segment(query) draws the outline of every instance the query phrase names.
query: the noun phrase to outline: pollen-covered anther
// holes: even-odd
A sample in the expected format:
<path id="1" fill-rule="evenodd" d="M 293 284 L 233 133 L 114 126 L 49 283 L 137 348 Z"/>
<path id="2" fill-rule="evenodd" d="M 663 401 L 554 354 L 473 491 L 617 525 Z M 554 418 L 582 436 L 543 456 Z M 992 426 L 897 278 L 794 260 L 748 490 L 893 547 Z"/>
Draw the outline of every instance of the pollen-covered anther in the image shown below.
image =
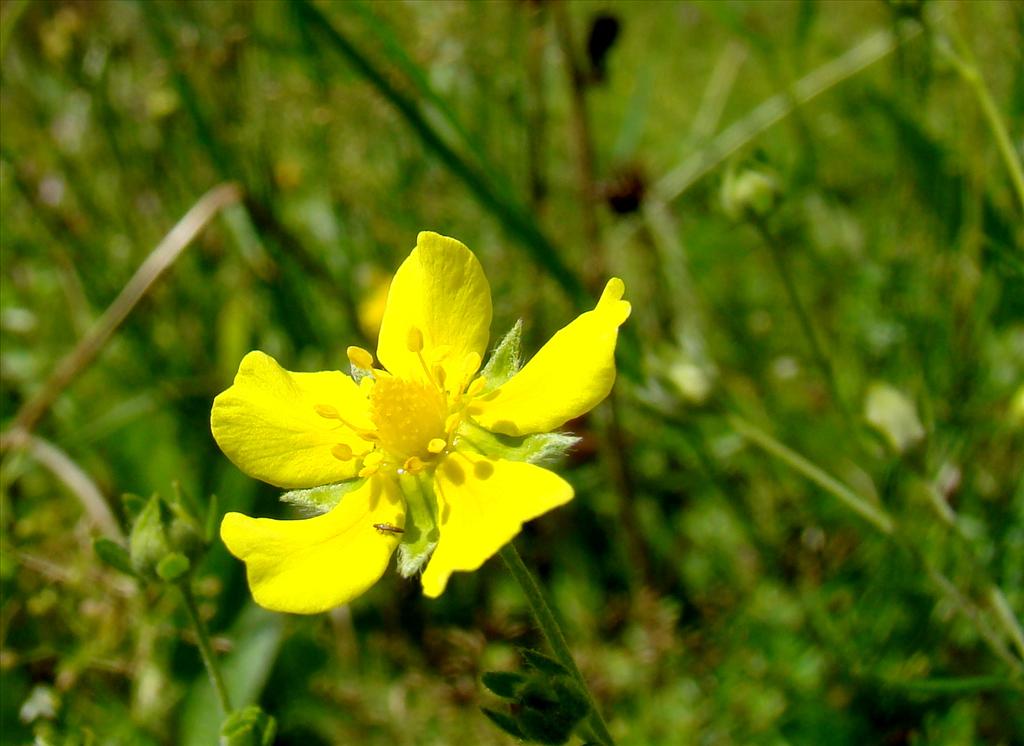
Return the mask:
<path id="1" fill-rule="evenodd" d="M 426 466 L 425 462 L 417 456 L 411 456 L 403 464 L 403 468 L 407 473 L 414 474 L 421 472 Z"/>
<path id="2" fill-rule="evenodd" d="M 428 451 L 433 454 L 439 454 L 443 452 L 447 446 L 447 441 L 441 438 L 434 438 L 428 443 L 427 448 Z"/>
<path id="3" fill-rule="evenodd" d="M 346 349 L 347 356 L 352 366 L 359 369 L 369 371 L 373 369 L 373 356 L 366 350 L 357 346 L 351 346 Z"/>
<path id="4" fill-rule="evenodd" d="M 358 472 L 358 476 L 363 478 L 371 476 L 377 473 L 381 469 L 384 464 L 384 456 L 380 451 L 374 450 L 363 458 L 362 466 Z"/>
<path id="5" fill-rule="evenodd" d="M 347 461 L 352 459 L 354 454 L 352 448 L 345 444 L 338 444 L 332 447 L 331 452 L 334 457 L 342 461 Z"/>
<path id="6" fill-rule="evenodd" d="M 316 404 L 314 407 L 314 411 L 321 417 L 328 419 L 341 419 L 339 411 L 333 406 L 325 404 Z"/>
<path id="7" fill-rule="evenodd" d="M 444 425 L 448 407 L 445 395 L 435 387 L 425 382 L 381 377 L 370 392 L 371 418 L 376 428 L 381 448 L 401 462 L 414 455 L 424 459 L 430 454 L 427 447 L 432 439 L 443 437 L 446 433 Z"/>
<path id="8" fill-rule="evenodd" d="M 407 333 L 406 345 L 408 350 L 413 353 L 421 353 L 424 347 L 424 340 L 422 332 L 418 327 L 410 327 Z"/>

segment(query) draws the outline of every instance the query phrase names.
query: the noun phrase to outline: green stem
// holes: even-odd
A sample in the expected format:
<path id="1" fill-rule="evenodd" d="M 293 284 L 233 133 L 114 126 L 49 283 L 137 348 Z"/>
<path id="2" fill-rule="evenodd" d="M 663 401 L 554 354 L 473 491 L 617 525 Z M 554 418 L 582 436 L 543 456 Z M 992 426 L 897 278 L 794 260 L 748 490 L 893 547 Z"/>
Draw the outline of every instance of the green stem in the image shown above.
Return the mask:
<path id="1" fill-rule="evenodd" d="M 784 250 L 774 233 L 770 231 L 764 221 L 757 215 L 750 213 L 748 217 L 769 249 L 775 266 L 784 286 L 786 293 L 800 324 L 803 333 L 811 349 L 812 356 L 829 389 L 831 396 L 851 431 L 856 432 L 851 414 L 840 392 L 835 371 L 821 341 L 813 321 L 802 300 L 794 282 Z"/>
<path id="2" fill-rule="evenodd" d="M 949 31 L 956 49 L 945 44 L 940 47 L 964 82 L 968 85 L 977 100 L 987 124 L 995 139 L 1001 156 L 1013 184 L 1022 212 L 1024 212 L 1024 168 L 1012 142 L 987 85 L 976 64 L 972 53 L 966 42 L 955 29 L 950 27 Z"/>
<path id="3" fill-rule="evenodd" d="M 189 579 L 187 577 L 178 584 L 189 616 L 195 631 L 201 656 L 224 717 L 232 712 L 229 694 L 215 659 L 208 631 L 200 615 L 191 587 Z"/>
<path id="4" fill-rule="evenodd" d="M 537 623 L 546 639 L 555 657 L 575 678 L 586 696 L 590 705 L 589 727 L 597 741 L 608 746 L 613 746 L 614 742 L 589 689 L 573 658 L 562 630 L 546 600 L 541 589 L 532 574 L 523 562 L 513 543 L 509 542 L 500 550 L 499 554 L 510 572 L 523 590 Z"/>
<path id="5" fill-rule="evenodd" d="M 729 415 L 728 422 L 735 431 L 779 459 L 834 496 L 884 534 L 892 535 L 895 528 L 892 518 L 882 509 L 872 505 L 833 477 L 753 424 L 736 415 Z"/>
<path id="6" fill-rule="evenodd" d="M 1015 687 L 1021 688 L 1020 678 L 1024 673 L 1024 669 L 986 619 L 979 606 L 959 590 L 948 577 L 932 566 L 925 552 L 898 532 L 896 524 L 886 511 L 873 505 L 844 484 L 827 473 L 762 430 L 737 415 L 728 415 L 728 422 L 737 433 L 754 443 L 830 493 L 869 522 L 874 527 L 907 552 L 920 564 L 932 582 L 949 602 L 970 621 L 993 653 L 1007 664 L 1013 673 Z M 1007 620 L 999 619 L 1005 628 L 1011 623 Z"/>

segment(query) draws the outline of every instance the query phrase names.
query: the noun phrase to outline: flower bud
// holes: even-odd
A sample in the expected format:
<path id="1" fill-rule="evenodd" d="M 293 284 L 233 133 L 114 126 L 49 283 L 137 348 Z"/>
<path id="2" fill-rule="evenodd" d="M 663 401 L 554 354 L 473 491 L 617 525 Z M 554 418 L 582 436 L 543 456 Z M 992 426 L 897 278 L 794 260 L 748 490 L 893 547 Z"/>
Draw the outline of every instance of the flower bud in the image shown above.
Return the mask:
<path id="1" fill-rule="evenodd" d="M 722 187 L 721 196 L 723 209 L 730 218 L 738 220 L 750 215 L 765 217 L 773 210 L 777 203 L 781 193 L 777 179 L 770 173 L 751 169 L 747 169 L 737 174 L 731 171 L 727 173 Z"/>
<path id="2" fill-rule="evenodd" d="M 900 391 L 884 383 L 873 383 L 869 389 L 865 403 L 865 419 L 883 435 L 895 452 L 902 453 L 923 439 L 925 432 L 919 419 L 913 402 Z"/>

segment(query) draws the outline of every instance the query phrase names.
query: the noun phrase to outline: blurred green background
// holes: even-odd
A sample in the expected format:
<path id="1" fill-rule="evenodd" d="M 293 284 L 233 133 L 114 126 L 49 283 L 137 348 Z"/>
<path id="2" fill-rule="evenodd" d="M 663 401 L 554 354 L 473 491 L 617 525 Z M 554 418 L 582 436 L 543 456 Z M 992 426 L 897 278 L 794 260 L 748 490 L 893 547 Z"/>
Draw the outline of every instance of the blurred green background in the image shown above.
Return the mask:
<path id="1" fill-rule="evenodd" d="M 242 476 L 220 453 L 209 434 L 209 406 L 250 348 L 270 352 L 291 370 L 347 369 L 346 345 L 373 347 L 381 288 L 424 228 L 460 238 L 480 256 L 495 295 L 494 339 L 522 317 L 528 353 L 595 300 L 606 276 L 623 276 L 634 312 L 622 334 L 615 399 L 571 427 L 585 438 L 561 470 L 577 489 L 575 501 L 527 526 L 517 545 L 548 589 L 618 744 L 1007 744 L 1024 742 L 1024 645 L 1016 619 L 1024 613 L 1024 221 L 1008 167 L 1024 133 L 1024 4 L 1009 2 L 443 2 L 4 2 L 0 19 L 0 214 L 3 461 L 0 542 L 0 741 L 29 744 L 212 744 L 220 719 L 178 594 L 122 574 L 97 559 L 93 538 L 121 540 L 130 527 L 122 493 L 172 495 L 174 482 L 198 505 L 287 516 L 275 490 Z M 438 602 L 392 572 L 351 607 L 308 618 L 269 614 L 252 606 L 240 564 L 215 540 L 200 558 L 193 583 L 237 704 L 256 701 L 279 721 L 278 744 L 510 744 L 478 711 L 501 704 L 480 685 L 481 672 L 520 666 L 516 647 L 541 645 L 520 592 L 498 560 L 454 579 Z M 101 346 L 93 364 L 77 366 L 24 439 L 15 420 L 174 224 L 214 185 L 237 182 L 245 198 L 223 207 Z M 1010 132 L 1002 150 L 991 114 Z"/>

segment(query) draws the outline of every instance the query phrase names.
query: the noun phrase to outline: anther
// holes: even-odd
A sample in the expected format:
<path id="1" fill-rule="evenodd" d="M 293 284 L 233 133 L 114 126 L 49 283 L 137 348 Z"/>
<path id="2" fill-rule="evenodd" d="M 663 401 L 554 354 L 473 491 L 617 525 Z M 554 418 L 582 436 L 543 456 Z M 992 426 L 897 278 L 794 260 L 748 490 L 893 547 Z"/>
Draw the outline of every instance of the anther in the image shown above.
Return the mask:
<path id="1" fill-rule="evenodd" d="M 314 407 L 314 411 L 321 417 L 328 419 L 341 419 L 340 414 L 336 408 L 330 405 L 322 404 L 316 404 Z"/>
<path id="2" fill-rule="evenodd" d="M 425 463 L 419 457 L 411 456 L 404 462 L 403 467 L 408 473 L 415 474 L 421 471 L 425 468 Z"/>
<path id="3" fill-rule="evenodd" d="M 447 446 L 446 440 L 439 438 L 434 438 L 429 441 L 427 448 L 428 451 L 433 454 L 439 454 L 444 451 Z"/>
<path id="4" fill-rule="evenodd" d="M 383 462 L 384 458 L 383 454 L 378 449 L 368 454 L 363 460 L 363 467 L 374 467 L 378 466 Z"/>
<path id="5" fill-rule="evenodd" d="M 373 475 L 377 473 L 380 469 L 380 464 L 376 465 L 370 466 L 365 466 L 359 470 L 357 475 L 361 478 L 365 478 Z"/>
<path id="6" fill-rule="evenodd" d="M 481 393 L 486 386 L 486 379 L 481 376 L 472 381 L 467 390 L 466 395 L 471 398 L 476 396 Z"/>
<path id="7" fill-rule="evenodd" d="M 332 447 L 331 452 L 334 457 L 342 461 L 349 461 L 353 456 L 353 451 L 347 444 L 338 444 Z"/>
<path id="8" fill-rule="evenodd" d="M 346 351 L 349 361 L 353 366 L 362 370 L 372 370 L 373 366 L 373 359 L 371 354 L 366 350 L 357 346 L 349 346 Z"/>
<path id="9" fill-rule="evenodd" d="M 407 348 L 410 352 L 417 353 L 422 352 L 424 345 L 423 333 L 416 327 L 410 327 L 407 334 Z"/>

